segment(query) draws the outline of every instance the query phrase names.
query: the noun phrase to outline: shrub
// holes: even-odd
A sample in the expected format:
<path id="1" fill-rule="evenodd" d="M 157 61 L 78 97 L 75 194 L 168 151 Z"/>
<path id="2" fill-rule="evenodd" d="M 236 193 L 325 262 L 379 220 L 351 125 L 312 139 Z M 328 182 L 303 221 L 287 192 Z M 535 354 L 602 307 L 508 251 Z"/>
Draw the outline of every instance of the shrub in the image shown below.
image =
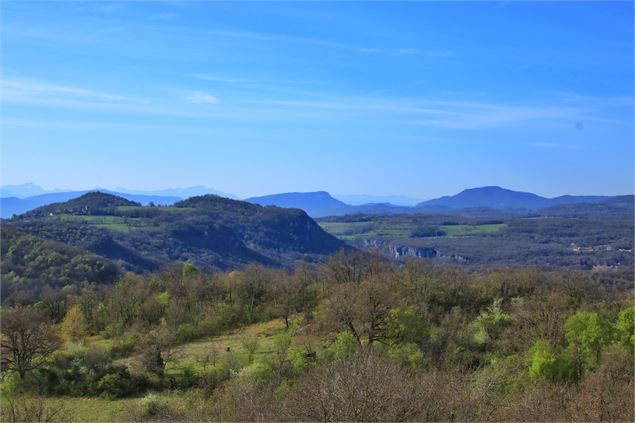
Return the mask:
<path id="1" fill-rule="evenodd" d="M 357 349 L 359 345 L 354 337 L 351 333 L 347 332 L 338 333 L 335 341 L 326 351 L 326 359 L 339 359 L 348 357 L 352 355 Z"/>
<path id="2" fill-rule="evenodd" d="M 390 347 L 388 351 L 388 356 L 392 359 L 412 368 L 422 367 L 425 363 L 425 357 L 423 353 L 415 343 L 408 343 L 406 344 L 395 344 Z"/>
<path id="3" fill-rule="evenodd" d="M 559 382 L 573 380 L 577 377 L 573 364 L 567 357 L 561 355 L 557 355 L 549 343 L 543 340 L 539 340 L 533 346 L 530 351 L 529 375 L 533 378 L 542 378 L 552 382 Z"/>

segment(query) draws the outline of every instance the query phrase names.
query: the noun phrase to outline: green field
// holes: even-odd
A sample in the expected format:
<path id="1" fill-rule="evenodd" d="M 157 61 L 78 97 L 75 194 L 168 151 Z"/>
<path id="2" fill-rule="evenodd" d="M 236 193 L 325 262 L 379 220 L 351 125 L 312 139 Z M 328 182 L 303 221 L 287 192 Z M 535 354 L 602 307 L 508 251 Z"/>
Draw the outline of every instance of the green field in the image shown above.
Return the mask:
<path id="1" fill-rule="evenodd" d="M 157 209 L 163 212 L 183 212 L 195 210 L 194 208 L 188 207 L 161 206 L 158 206 Z M 142 210 L 147 212 L 148 208 L 143 206 L 119 206 L 115 208 L 119 212 L 126 212 L 137 211 Z"/>
<path id="2" fill-rule="evenodd" d="M 366 238 L 386 237 L 405 238 L 411 237 L 412 234 L 418 227 L 416 223 L 405 222 L 401 221 L 395 222 L 386 219 L 379 221 L 343 222 L 329 222 L 331 221 L 320 222 L 320 224 L 326 231 L 339 238 L 349 241 Z M 507 227 L 507 224 L 501 223 L 497 224 L 479 224 L 469 225 L 465 224 L 449 225 L 443 225 L 439 226 L 439 230 L 445 232 L 447 236 L 464 236 L 495 233 Z"/>
<path id="3" fill-rule="evenodd" d="M 147 229 L 152 227 L 149 219 L 117 216 L 84 215 L 83 215 L 62 214 L 55 217 L 65 221 L 84 222 L 88 224 L 118 232 L 127 233 L 132 230 L 141 229 Z"/>
<path id="4" fill-rule="evenodd" d="M 446 225 L 440 226 L 440 229 L 445 232 L 449 236 L 457 236 L 472 235 L 494 233 L 499 231 L 507 227 L 507 224 L 500 223 L 502 224 L 493 224 L 471 225 Z"/>

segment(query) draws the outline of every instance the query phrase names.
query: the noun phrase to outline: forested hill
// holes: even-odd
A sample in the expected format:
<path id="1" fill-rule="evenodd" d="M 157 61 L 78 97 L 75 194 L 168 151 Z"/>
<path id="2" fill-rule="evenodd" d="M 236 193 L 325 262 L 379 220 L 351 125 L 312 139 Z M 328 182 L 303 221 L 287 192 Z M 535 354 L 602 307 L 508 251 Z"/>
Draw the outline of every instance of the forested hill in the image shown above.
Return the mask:
<path id="1" fill-rule="evenodd" d="M 193 197 L 169 207 L 144 206 L 117 196 L 98 192 L 92 192 L 67 202 L 48 205 L 12 219 L 3 221 L 3 226 L 19 229 L 23 233 L 81 248 L 117 262 L 124 269 L 140 272 L 154 270 L 177 261 L 190 261 L 203 268 L 230 269 L 253 262 L 274 266 L 288 266 L 299 260 L 315 261 L 346 246 L 344 243 L 326 232 L 302 210 L 265 207 L 212 195 Z"/>

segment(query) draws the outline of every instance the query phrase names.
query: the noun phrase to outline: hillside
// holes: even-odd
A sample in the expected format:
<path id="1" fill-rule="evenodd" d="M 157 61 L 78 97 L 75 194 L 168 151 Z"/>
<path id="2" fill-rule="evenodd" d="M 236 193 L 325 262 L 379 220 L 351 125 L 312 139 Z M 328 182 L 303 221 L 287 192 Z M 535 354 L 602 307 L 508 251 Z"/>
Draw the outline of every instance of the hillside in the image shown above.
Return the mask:
<path id="1" fill-rule="evenodd" d="M 231 269 L 253 262 L 274 266 L 287 266 L 300 259 L 315 260 L 346 247 L 344 243 L 327 233 L 301 210 L 265 207 L 211 195 L 195 197 L 177 203 L 171 207 L 158 207 L 146 206 L 109 194 L 94 192 L 63 203 L 52 204 L 3 222 L 4 226 L 15 228 L 32 235 L 81 248 L 115 261 L 125 269 L 141 272 L 153 270 L 177 261 L 190 261 L 203 268 Z"/>
<path id="2" fill-rule="evenodd" d="M 415 208 L 422 210 L 443 207 L 441 208 L 457 209 L 476 208 L 483 207 L 502 210 L 508 209 L 529 210 L 535 210 L 559 204 L 586 203 L 590 203 L 604 200 L 607 197 L 595 196 L 573 196 L 569 195 L 552 198 L 542 197 L 532 193 L 515 191 L 495 186 L 482 187 L 467 189 L 453 196 L 445 196 L 420 203 Z"/>
<path id="3" fill-rule="evenodd" d="M 104 284 L 114 283 L 118 279 L 120 272 L 117 266 L 111 261 L 84 250 L 53 241 L 47 240 L 23 233 L 12 228 L 3 226 L 0 246 L 2 287 L 2 297 L 3 305 L 13 295 L 15 301 L 16 292 L 25 292 L 31 290 L 39 292 L 47 287 L 54 288 L 61 288 L 67 284 L 72 285 L 85 282 Z"/>
<path id="4" fill-rule="evenodd" d="M 79 197 L 90 192 L 101 192 L 116 195 L 125 199 L 145 205 L 152 203 L 159 205 L 168 205 L 173 203 L 182 199 L 182 198 L 174 196 L 147 195 L 141 194 L 129 194 L 102 190 L 98 191 L 75 191 L 48 193 L 24 198 L 20 198 L 13 196 L 0 198 L 0 217 L 4 218 L 8 218 L 14 215 L 19 215 L 43 206 L 56 203 L 65 202 Z"/>
<path id="5" fill-rule="evenodd" d="M 635 210 L 634 201 L 635 196 L 631 195 L 625 195 L 608 198 L 602 201 L 590 203 L 560 204 L 543 209 L 539 211 L 541 215 L 548 216 L 583 218 L 617 218 L 632 217 Z"/>

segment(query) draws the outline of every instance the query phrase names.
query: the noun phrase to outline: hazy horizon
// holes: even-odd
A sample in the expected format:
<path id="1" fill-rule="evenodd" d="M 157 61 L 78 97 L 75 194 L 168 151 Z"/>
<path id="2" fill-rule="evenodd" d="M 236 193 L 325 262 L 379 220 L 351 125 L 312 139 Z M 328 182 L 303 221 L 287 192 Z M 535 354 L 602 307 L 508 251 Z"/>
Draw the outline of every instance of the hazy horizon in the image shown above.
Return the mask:
<path id="1" fill-rule="evenodd" d="M 125 187 L 110 187 L 100 186 L 75 188 L 51 187 L 32 182 L 18 184 L 2 184 L 0 188 L 26 186 L 31 185 L 37 188 L 42 188 L 44 193 L 101 190 L 133 194 L 151 194 L 168 196 L 171 194 L 161 194 L 162 191 L 171 191 L 186 190 L 196 188 L 203 188 L 219 195 L 226 195 L 232 198 L 244 200 L 249 198 L 288 193 L 301 193 L 325 191 L 335 198 L 352 205 L 360 205 L 374 202 L 373 198 L 382 200 L 376 202 L 390 202 L 396 205 L 414 205 L 420 202 L 444 196 L 452 196 L 465 190 L 493 186 L 518 192 L 527 192 L 547 198 L 552 198 L 567 195 L 611 196 L 628 195 L 633 195 L 632 191 L 614 194 L 601 194 L 590 192 L 574 193 L 566 192 L 552 196 L 544 195 L 538 192 L 518 190 L 501 184 L 484 186 L 467 186 L 457 191 L 444 193 L 434 197 L 427 195 L 416 197 L 402 194 L 398 192 L 372 194 L 361 192 L 344 193 L 322 189 L 307 191 L 300 190 L 281 192 L 264 192 L 246 196 L 239 195 L 233 192 L 229 192 L 214 186 L 202 185 L 178 186 L 167 186 L 156 188 L 144 189 Z M 39 194 L 15 196 L 25 198 Z M 364 198 L 370 199 L 366 202 Z"/>

